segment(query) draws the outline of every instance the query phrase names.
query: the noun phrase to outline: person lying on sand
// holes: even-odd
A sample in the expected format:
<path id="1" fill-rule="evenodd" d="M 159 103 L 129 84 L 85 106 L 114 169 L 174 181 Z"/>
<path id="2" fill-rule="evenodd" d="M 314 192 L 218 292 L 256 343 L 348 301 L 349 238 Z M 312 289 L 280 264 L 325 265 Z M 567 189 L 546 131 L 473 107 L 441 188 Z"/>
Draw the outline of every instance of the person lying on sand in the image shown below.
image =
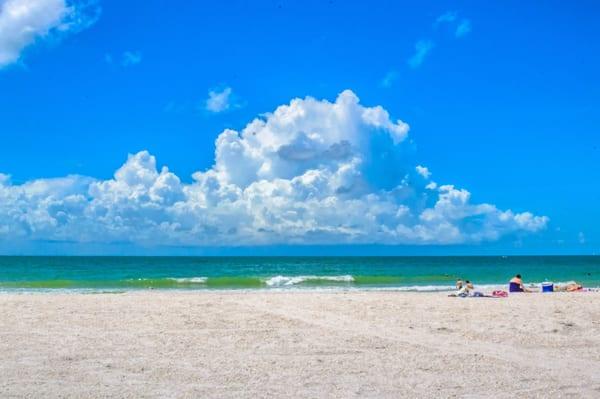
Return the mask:
<path id="1" fill-rule="evenodd" d="M 566 291 L 571 292 L 578 291 L 583 289 L 583 286 L 579 284 L 575 283 L 567 285 L 566 290 Z"/>
<path id="2" fill-rule="evenodd" d="M 532 292 L 530 291 L 524 287 L 521 275 L 519 274 L 518 274 L 509 281 L 509 292 Z"/>

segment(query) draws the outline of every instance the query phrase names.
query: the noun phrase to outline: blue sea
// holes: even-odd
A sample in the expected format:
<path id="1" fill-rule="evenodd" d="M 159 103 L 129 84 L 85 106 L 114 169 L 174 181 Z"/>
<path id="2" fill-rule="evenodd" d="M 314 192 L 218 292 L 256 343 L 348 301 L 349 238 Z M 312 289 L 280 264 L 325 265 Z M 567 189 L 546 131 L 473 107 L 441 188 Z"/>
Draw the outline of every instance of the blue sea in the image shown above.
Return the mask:
<path id="1" fill-rule="evenodd" d="M 478 286 L 504 286 L 513 275 L 520 273 L 527 284 L 538 284 L 544 281 L 564 282 L 576 281 L 587 287 L 600 287 L 600 257 L 590 256 L 432 257 L 103 257 L 42 257 L 0 256 L 0 291 L 88 290 L 95 291 L 117 291 L 155 289 L 211 290 L 220 289 L 390 289 L 412 291 L 441 291 L 453 289 L 457 277 L 473 281 Z"/>

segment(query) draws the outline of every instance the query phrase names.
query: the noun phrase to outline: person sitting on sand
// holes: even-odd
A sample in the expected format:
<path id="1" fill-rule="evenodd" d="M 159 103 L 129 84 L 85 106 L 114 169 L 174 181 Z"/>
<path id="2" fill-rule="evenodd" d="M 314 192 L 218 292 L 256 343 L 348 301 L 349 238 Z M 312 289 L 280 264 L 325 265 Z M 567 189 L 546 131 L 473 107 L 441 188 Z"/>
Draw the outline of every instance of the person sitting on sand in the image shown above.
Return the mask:
<path id="1" fill-rule="evenodd" d="M 509 292 L 531 292 L 525 288 L 523 284 L 521 275 L 519 274 L 518 274 L 510 280 L 509 285 Z"/>
<path id="2" fill-rule="evenodd" d="M 474 288 L 473 284 L 468 280 L 463 281 L 459 279 L 456 286 L 457 286 L 458 290 L 455 294 L 451 294 L 450 296 L 456 296 L 465 297 L 469 295 L 470 290 L 473 290 Z M 460 286 L 459 284 L 460 281 Z"/>
<path id="3" fill-rule="evenodd" d="M 462 279 L 460 278 L 458 278 L 456 282 L 456 289 L 459 290 L 463 287 L 464 283 Z"/>

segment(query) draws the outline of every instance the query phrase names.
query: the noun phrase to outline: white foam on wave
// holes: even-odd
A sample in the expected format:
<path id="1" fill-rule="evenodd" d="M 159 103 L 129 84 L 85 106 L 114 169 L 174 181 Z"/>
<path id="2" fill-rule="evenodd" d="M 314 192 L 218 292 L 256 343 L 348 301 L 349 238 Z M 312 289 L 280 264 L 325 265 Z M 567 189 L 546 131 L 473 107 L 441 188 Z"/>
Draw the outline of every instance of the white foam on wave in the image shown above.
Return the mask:
<path id="1" fill-rule="evenodd" d="M 265 280 L 265 284 L 270 287 L 294 286 L 308 281 L 319 281 L 342 282 L 354 282 L 354 277 L 350 275 L 328 276 L 318 276 L 314 275 L 300 276 L 284 276 L 280 275 L 269 278 Z"/>
<path id="2" fill-rule="evenodd" d="M 209 278 L 205 277 L 189 277 L 187 278 L 170 278 L 168 279 L 178 283 L 191 284 L 205 284 Z"/>

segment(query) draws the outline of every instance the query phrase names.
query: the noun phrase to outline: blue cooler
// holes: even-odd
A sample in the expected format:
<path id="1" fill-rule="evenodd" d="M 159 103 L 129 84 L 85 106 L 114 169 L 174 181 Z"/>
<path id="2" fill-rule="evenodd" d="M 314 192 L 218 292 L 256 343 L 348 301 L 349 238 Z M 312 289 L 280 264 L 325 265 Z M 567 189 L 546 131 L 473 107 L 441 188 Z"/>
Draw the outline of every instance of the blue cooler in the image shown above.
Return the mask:
<path id="1" fill-rule="evenodd" d="M 552 282 L 543 282 L 541 286 L 542 288 L 542 292 L 553 292 L 553 290 L 554 286 Z"/>

